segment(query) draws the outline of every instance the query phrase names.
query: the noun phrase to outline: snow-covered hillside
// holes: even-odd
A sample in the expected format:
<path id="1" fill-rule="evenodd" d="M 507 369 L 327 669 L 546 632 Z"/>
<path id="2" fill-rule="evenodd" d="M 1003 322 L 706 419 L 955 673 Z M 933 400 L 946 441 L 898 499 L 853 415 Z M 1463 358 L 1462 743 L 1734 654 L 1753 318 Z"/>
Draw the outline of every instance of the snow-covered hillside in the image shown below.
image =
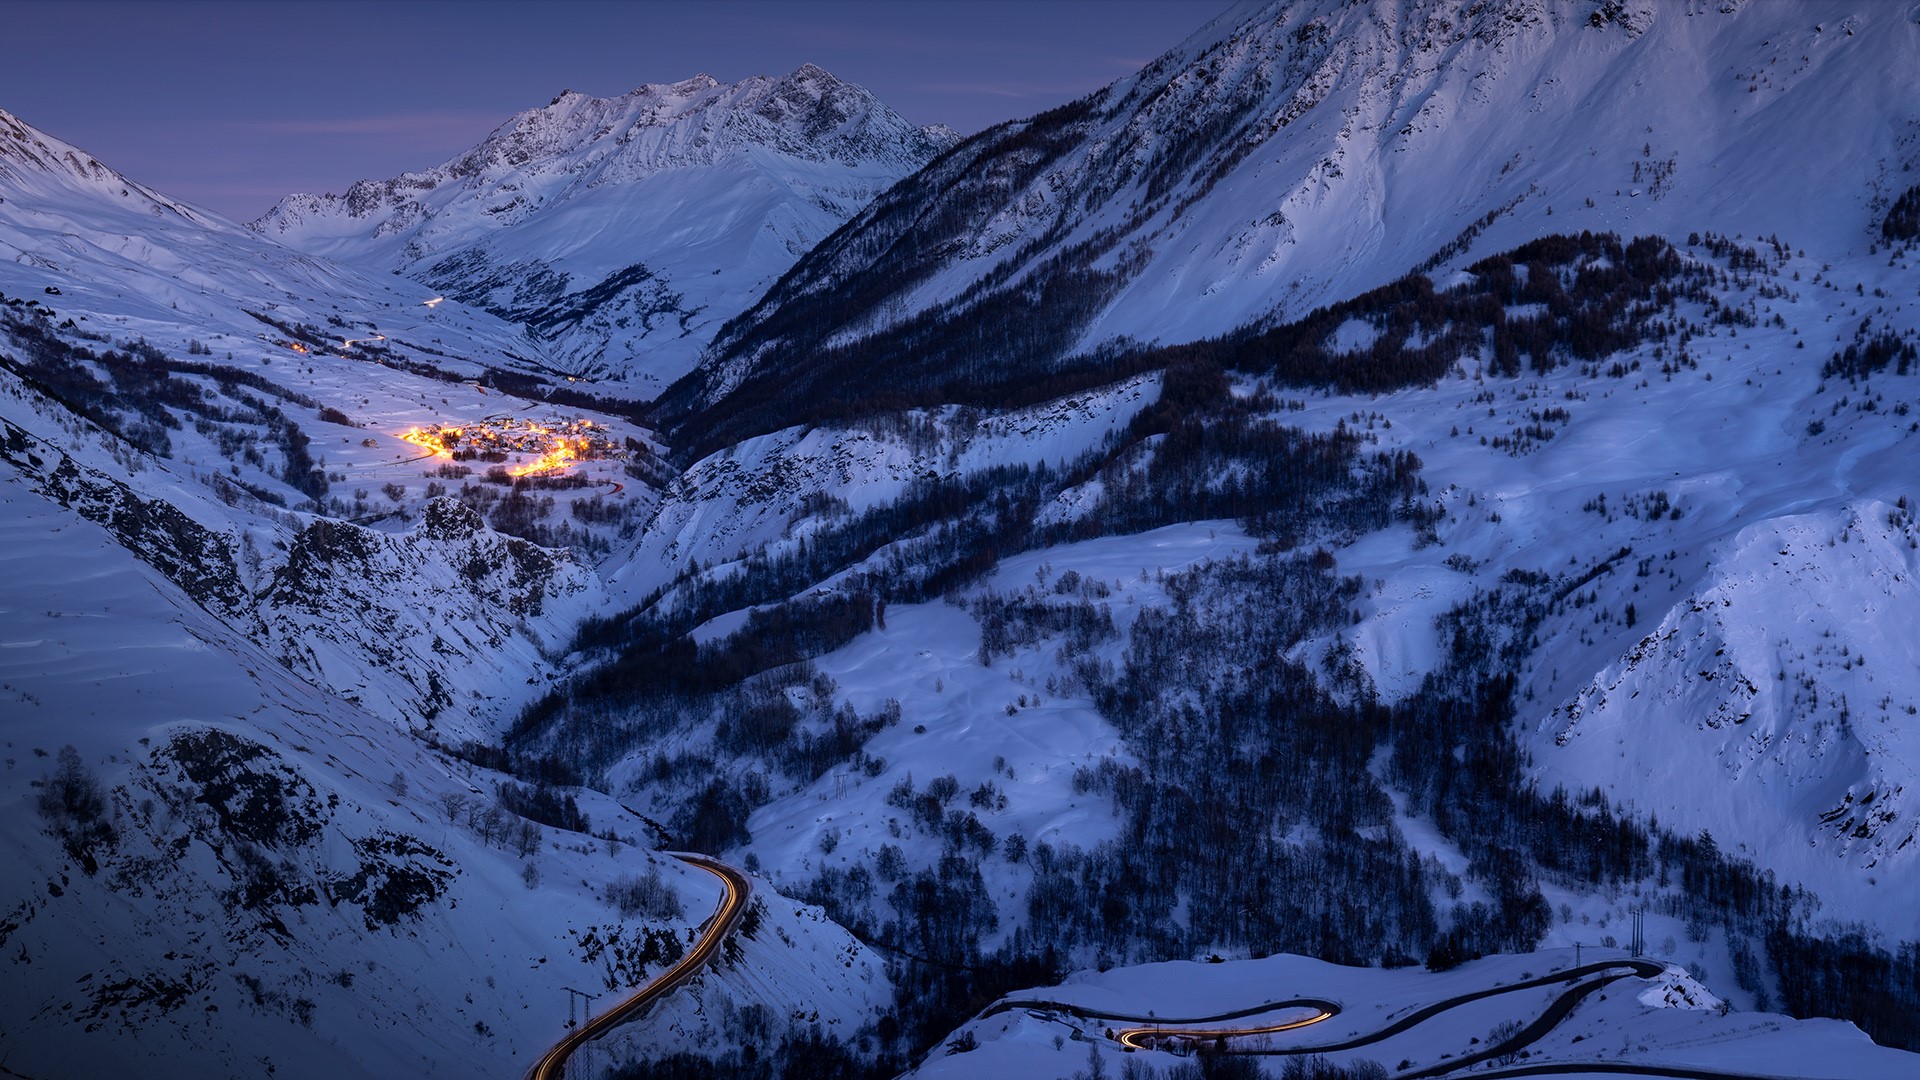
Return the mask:
<path id="1" fill-rule="evenodd" d="M 1903 897 L 1917 874 L 1907 791 L 1919 790 L 1906 710 L 1920 695 L 1905 639 L 1915 535 L 1906 488 L 1920 307 L 1909 297 L 1912 251 L 1805 256 L 1787 241 L 1708 238 L 1677 245 L 1674 308 L 1640 313 L 1645 340 L 1587 363 L 1540 360 L 1529 373 L 1498 375 L 1492 350 L 1472 348 L 1434 384 L 1375 394 L 1308 392 L 1246 372 L 1231 387 L 1236 400 L 1263 403 L 1276 421 L 1418 454 L 1432 512 L 1427 525 L 1315 534 L 1336 573 L 1355 575 L 1351 614 L 1286 650 L 1338 692 L 1402 705 L 1428 694 L 1463 632 L 1514 636 L 1515 715 L 1531 781 L 1585 793 L 1752 864 L 1803 895 L 1805 926 L 1863 925 L 1898 942 L 1919 930 Z M 859 716 L 889 714 L 847 765 L 795 783 L 749 754 L 734 766 L 769 782 L 737 848 L 786 890 L 817 898 L 870 934 L 905 909 L 885 874 L 946 873 L 958 815 L 995 915 L 984 941 L 1007 943 L 1030 921 L 1040 873 L 1019 860 L 1031 845 L 1096 845 L 1110 837 L 1098 785 L 1102 770 L 1135 768 L 1134 742 L 1114 727 L 1086 673 L 1125 667 L 1138 613 L 1182 606 L 1166 580 L 1265 551 L 1240 522 L 1205 521 L 1000 556 L 994 572 L 928 604 L 890 604 L 877 626 L 811 658 L 815 686 Z M 1023 460 L 1038 467 L 1111 451 L 1151 402 L 1125 383 L 978 423 L 1009 441 L 979 439 L 952 408 L 759 437 L 700 461 L 667 491 L 635 561 L 615 572 L 647 587 L 678 575 L 660 607 L 699 603 L 723 583 L 796 573 L 860 519 L 983 466 Z M 1544 880 L 1552 943 L 1614 941 L 1633 907 L 1673 903 L 1662 875 L 1622 887 Z M 1740 1008 L 1779 999 L 1772 977 L 1754 974 L 1753 943 L 1689 917 L 1656 918 L 1654 935 L 1705 943 L 1689 955 Z M 726 726 L 669 727 L 608 770 L 609 782 L 634 799 L 677 798 L 658 785 L 664 745 L 700 747 Z M 1154 438 L 1029 509 L 1037 526 L 1096 512 L 1123 463 L 1137 472 L 1157 454 Z M 1487 902 L 1466 854 L 1402 798 L 1390 826 L 1422 860 L 1464 880 L 1467 901 Z M 793 602 L 868 588 L 926 535 L 902 528 L 842 572 L 814 578 Z M 1396 324 L 1364 306 L 1331 331 L 1327 347 L 1361 365 Z M 761 624 L 747 608 L 703 622 L 691 636 L 723 657 Z M 1080 644 L 1071 614 L 1094 582 L 1112 628 Z M 1264 610 L 1231 593 L 1197 606 L 1200 618 L 1232 627 Z M 1600 271 L 1612 257 L 1587 255 L 1577 265 Z M 1477 275 L 1459 272 L 1449 282 L 1471 291 Z M 1744 1036 L 1696 1032 L 1711 1044 Z"/>
<path id="2" fill-rule="evenodd" d="M 920 1079 L 1000 1076 L 1201 1075 L 1175 1072 L 1212 1044 L 1203 1033 L 1298 1025 L 1281 1031 L 1228 1039 L 1229 1052 L 1249 1054 L 1275 1068 L 1312 1059 L 1359 1076 L 1428 1075 L 1481 1058 L 1475 1067 L 1492 1075 L 1606 1075 L 1610 1064 L 1629 1074 L 1685 1076 L 1691 1071 L 1876 1080 L 1909 1075 L 1914 1057 L 1874 1045 L 1848 1024 L 1747 1013 L 1728 1014 L 1713 993 L 1676 966 L 1651 976 L 1628 974 L 1627 958 L 1615 952 L 1613 971 L 1576 976 L 1576 954 L 1565 949 L 1491 958 L 1443 974 L 1344 968 L 1290 955 L 1214 964 L 1183 962 L 1083 973 L 1065 985 L 1021 991 L 994 1005 L 907 1074 Z M 1160 1037 L 1157 1049 L 1134 1052 L 1113 1037 L 1129 1029 L 1200 1032 L 1193 1040 Z M 1538 1032 L 1525 1032 L 1556 998 L 1572 995 L 1578 1000 L 1574 1013 Z M 1595 951 L 1584 958 L 1604 967 L 1609 951 Z M 1324 1004 L 1287 1006 L 1288 999 L 1315 999 Z M 1487 1052 L 1516 1038 L 1511 1051 Z"/>
<path id="3" fill-rule="evenodd" d="M 367 364 L 438 366 L 455 375 L 477 377 L 490 368 L 533 372 L 543 368 L 542 351 L 506 322 L 456 304 L 429 304 L 436 294 L 424 286 L 301 254 L 213 214 L 158 194 L 6 112 L 0 112 L 0 294 L 36 300 L 117 339 L 144 338 L 163 348 L 185 352 L 190 339 L 221 352 L 247 352 L 246 363 L 258 363 L 258 351 L 284 361 L 324 348 Z"/>
<path id="4" fill-rule="evenodd" d="M 515 328 L 408 283 L 294 252 L 236 225 L 153 193 L 73 148 L 0 113 L 0 251 L 0 318 L 10 465 L 36 491 L 116 529 L 126 545 L 155 563 L 235 627 L 266 642 L 281 660 L 404 727 L 432 727 L 453 740 L 489 731 L 549 666 L 544 657 L 596 603 L 599 584 L 580 559 L 490 531 L 512 507 L 524 533 L 553 528 L 552 505 L 500 497 L 463 465 L 402 438 L 411 429 L 539 408 L 483 385 L 529 364 Z M 591 500 L 600 529 L 610 534 L 649 505 L 648 489 L 609 460 L 586 465 L 601 483 L 561 494 L 567 505 Z M 616 436 L 643 447 L 646 433 L 630 424 L 598 418 Z M 565 526 L 561 542 L 587 542 L 593 530 Z M 431 503 L 446 494 L 465 496 L 464 506 Z"/>
<path id="5" fill-rule="evenodd" d="M 1826 917 L 1863 920 L 1903 937 L 1920 931 L 1899 885 L 1920 875 L 1911 792 L 1920 790 L 1910 708 L 1920 703 L 1908 618 L 1916 539 L 1908 492 L 1918 389 L 1892 365 L 1865 380 L 1822 374 L 1870 328 L 1881 340 L 1912 341 L 1920 330 L 1909 255 L 1821 263 L 1793 256 L 1726 298 L 1726 307 L 1751 305 L 1757 324 L 1696 325 L 1680 365 L 1660 346 L 1620 355 L 1621 375 L 1566 369 L 1517 381 L 1465 378 L 1382 396 L 1311 400 L 1301 420 L 1322 427 L 1360 422 L 1383 444 L 1417 452 L 1445 515 L 1429 548 L 1404 530 L 1373 535 L 1338 553 L 1341 568 L 1371 582 L 1356 625 L 1341 634 L 1388 699 L 1415 694 L 1443 651 L 1436 617 L 1514 572 L 1555 578 L 1561 609 L 1540 624 L 1519 689 L 1539 778 L 1581 790 L 1597 785 L 1638 812 L 1730 847 L 1827 898 Z"/>
<path id="6" fill-rule="evenodd" d="M 0 789 L 9 877 L 0 929 L 14 976 L 5 983 L 0 1059 L 21 1075 L 82 1076 L 140 1070 L 158 1075 L 517 1076 L 566 1031 L 567 986 L 620 992 L 662 970 L 720 898 L 712 877 L 654 854 L 655 829 L 609 799 L 513 781 L 432 748 L 488 739 L 543 685 L 575 624 L 605 602 L 593 557 L 649 508 L 646 432 L 621 419 L 504 395 L 496 372 L 529 369 L 517 329 L 409 283 L 302 254 L 144 188 L 3 113 L 0 120 L 0 314 L 0 581 L 0 713 L 7 748 Z M 771 892 L 762 901 L 772 968 L 796 945 L 849 960 L 843 968 L 791 961 L 776 994 L 757 981 L 729 990 L 734 1006 L 788 1012 L 794 998 L 833 998 L 845 1023 L 863 1022 L 886 981 L 859 946 Z M 539 425 L 596 434 L 567 483 L 511 478 L 549 446 L 486 440 Z M 468 433 L 473 466 L 407 437 L 437 426 Z"/>
<path id="7" fill-rule="evenodd" d="M 1920 57 L 1920 24 L 1897 6 L 1301 0 L 1236 7 L 1155 63 L 1082 102 L 988 132 L 953 150 L 817 68 L 726 87 L 703 78 L 602 101 L 567 93 L 439 169 L 284 203 L 250 230 L 174 202 L 0 113 L 0 852 L 22 869 L 0 892 L 0 1071 L 82 1076 L 153 1058 L 180 1074 L 515 1075 L 558 1037 L 566 988 L 621 992 L 671 964 L 720 898 L 714 880 L 653 847 L 705 850 L 759 875 L 754 901 L 713 968 L 573 1060 L 573 1075 L 764 1075 L 802 1057 L 821 1072 L 1200 1075 L 1162 1047 L 1125 1054 L 1108 1025 L 1332 1002 L 1311 1036 L 1377 1042 L 1393 1071 L 1421 1076 L 1485 1057 L 1537 1016 L 1527 1053 L 1543 1060 L 1825 1077 L 1910 1074 L 1912 1059 L 1805 1016 L 1837 1015 L 1909 1048 L 1920 994 L 1917 596 L 1919 113 L 1889 86 Z M 646 393 L 699 362 L 668 398 L 666 435 L 561 378 Z M 1614 959 L 1631 942 L 1653 960 L 1572 974 L 1563 948 Z M 981 1007 L 1062 978 L 1034 1005 Z"/>
<path id="8" fill-rule="evenodd" d="M 606 798 L 582 797 L 581 809 L 597 831 L 627 838 L 622 844 L 502 815 L 489 774 L 428 750 L 381 719 L 290 671 L 124 547 L 112 533 L 9 476 L 0 481 L 0 568 L 8 584 L 0 594 L 0 714 L 5 720 L 0 843 L 11 871 L 0 893 L 0 929 L 10 976 L 0 984 L 0 1011 L 9 1018 L 0 1045 L 8 1069 L 24 1076 L 154 1075 L 273 1075 L 285 1077 L 516 1076 L 565 1031 L 568 986 L 611 992 L 664 967 L 590 950 L 582 935 L 630 934 L 637 959 L 642 936 L 665 932 L 682 941 L 720 899 L 715 879 L 651 852 L 648 825 Z M 793 996 L 842 1000 L 840 1015 L 860 1016 L 874 962 L 843 936 L 838 948 L 858 960 L 853 970 L 789 962 L 772 998 L 753 985 L 732 991 L 741 1006 L 761 1003 L 785 1013 Z M 623 914 L 611 887 L 656 873 L 680 896 L 676 913 Z M 818 948 L 833 949 L 827 932 L 768 889 L 768 930 L 801 920 Z M 99 801 L 76 817 L 43 809 L 50 792 L 83 809 L 89 788 Z"/>
<path id="9" fill-rule="evenodd" d="M 698 434 L 720 421 L 739 436 L 775 427 L 797 384 L 820 396 L 857 398 L 877 380 L 900 392 L 1008 370 L 1044 370 L 1049 361 L 1114 340 L 1179 343 L 1303 314 L 1427 266 L 1452 267 L 1545 233 L 1777 233 L 1862 250 L 1920 156 L 1920 112 L 1894 88 L 1920 52 L 1920 24 L 1901 3 L 1671 3 L 1552 0 L 1333 2 L 1277 0 L 1238 5 L 1145 68 L 1080 101 L 976 136 L 870 206 L 715 343 L 716 359 L 667 398 L 676 415 L 699 414 Z M 990 341 L 972 332 L 983 320 L 994 325 Z"/>
<path id="10" fill-rule="evenodd" d="M 385 181 L 360 181 L 341 195 L 291 195 L 250 227 L 304 251 L 400 273 L 517 323 L 570 374 L 647 399 L 691 368 L 718 327 L 743 310 L 801 255 L 881 192 L 955 140 L 944 128 L 914 129 L 864 90 L 808 64 L 788 75 L 723 84 L 704 74 L 679 83 L 646 85 L 618 98 L 594 98 L 571 91 L 511 119 L 475 148 L 440 166 Z"/>

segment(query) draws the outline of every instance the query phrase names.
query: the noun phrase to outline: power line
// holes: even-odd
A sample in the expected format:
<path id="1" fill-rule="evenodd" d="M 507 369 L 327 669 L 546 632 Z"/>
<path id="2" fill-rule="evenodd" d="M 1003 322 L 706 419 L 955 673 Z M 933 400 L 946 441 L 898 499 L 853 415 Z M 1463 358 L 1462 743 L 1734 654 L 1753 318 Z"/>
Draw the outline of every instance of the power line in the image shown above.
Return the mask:
<path id="1" fill-rule="evenodd" d="M 581 1023 L 591 1018 L 591 1001 L 600 995 L 578 990 L 570 987 L 562 987 L 569 994 L 568 1001 L 568 1018 L 567 1025 L 570 1030 L 575 1027 L 574 1011 L 575 995 L 585 999 L 582 1009 Z"/>

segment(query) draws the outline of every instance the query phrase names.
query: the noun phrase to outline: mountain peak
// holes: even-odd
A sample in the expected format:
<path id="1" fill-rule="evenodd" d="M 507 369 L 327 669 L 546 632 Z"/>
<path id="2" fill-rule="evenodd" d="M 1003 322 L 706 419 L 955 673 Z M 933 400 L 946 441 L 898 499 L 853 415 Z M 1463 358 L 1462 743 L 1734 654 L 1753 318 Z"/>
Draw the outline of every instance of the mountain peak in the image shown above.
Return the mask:
<path id="1" fill-rule="evenodd" d="M 106 199 L 119 210 L 138 205 L 142 211 L 177 214 L 206 225 L 214 221 L 206 213 L 166 197 L 103 164 L 90 153 L 43 132 L 11 113 L 0 109 L 0 178 L 16 197 L 32 190 L 40 199 L 63 203 L 73 194 L 89 200 Z M 231 224 L 222 222 L 221 227 L 232 228 Z"/>
<path id="2" fill-rule="evenodd" d="M 822 80 L 834 83 L 841 83 L 839 79 L 830 72 L 810 62 L 806 62 L 786 77 L 791 80 L 802 81 L 811 81 Z"/>
<path id="3" fill-rule="evenodd" d="M 858 86 L 809 63 L 782 77 L 756 76 L 725 84 L 706 73 L 605 98 L 565 90 L 544 107 L 520 111 L 469 151 L 435 168 L 380 181 L 358 181 L 341 196 L 289 195 L 251 227 L 311 253 L 369 262 L 416 277 L 446 294 L 527 325 L 548 340 L 576 335 L 556 347 L 575 356 L 580 373 L 609 374 L 601 358 L 638 356 L 675 377 L 693 363 L 711 330 L 741 309 L 804 252 L 885 189 L 958 140 L 947 129 L 914 127 Z"/>
<path id="4" fill-rule="evenodd" d="M 666 84 L 645 84 L 634 93 L 648 92 L 653 93 L 663 91 L 676 96 L 686 96 L 700 93 L 714 89 L 723 85 L 719 80 L 710 74 L 702 72 L 682 81 Z"/>

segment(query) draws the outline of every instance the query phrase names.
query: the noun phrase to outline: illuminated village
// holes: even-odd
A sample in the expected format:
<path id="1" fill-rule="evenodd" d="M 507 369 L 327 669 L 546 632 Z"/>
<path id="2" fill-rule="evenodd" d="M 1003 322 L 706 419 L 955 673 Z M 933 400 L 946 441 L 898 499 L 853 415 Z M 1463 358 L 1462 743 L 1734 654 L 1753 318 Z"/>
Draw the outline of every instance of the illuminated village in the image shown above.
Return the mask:
<path id="1" fill-rule="evenodd" d="M 411 429 L 398 436 L 438 456 L 457 461 L 478 460 L 504 462 L 515 455 L 532 455 L 532 459 L 509 469 L 510 476 L 555 475 L 582 461 L 623 458 L 625 454 L 604 426 L 582 418 L 559 421 L 539 421 L 498 414 L 463 426 L 445 427 L 438 425 Z"/>

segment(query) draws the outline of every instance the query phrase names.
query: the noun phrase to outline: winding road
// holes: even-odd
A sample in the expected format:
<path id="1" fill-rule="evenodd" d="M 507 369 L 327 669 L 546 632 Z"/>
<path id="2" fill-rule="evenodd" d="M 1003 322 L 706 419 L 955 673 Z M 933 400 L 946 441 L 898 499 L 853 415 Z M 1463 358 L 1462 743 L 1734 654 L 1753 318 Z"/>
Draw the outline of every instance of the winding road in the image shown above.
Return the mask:
<path id="1" fill-rule="evenodd" d="M 529 1074 L 530 1080 L 562 1080 L 568 1059 L 583 1045 L 603 1035 L 616 1026 L 636 1017 L 657 999 L 684 984 L 716 954 L 744 914 L 752 888 L 745 875 L 723 863 L 699 854 L 672 853 L 675 858 L 717 876 L 727 891 L 699 940 L 678 962 L 630 996 L 587 1021 L 555 1045 L 534 1066 Z"/>
<path id="2" fill-rule="evenodd" d="M 982 1018 L 1015 1009 L 1062 1012 L 1085 1019 L 1154 1025 L 1114 1030 L 1111 1037 L 1131 1049 L 1148 1049 L 1152 1041 L 1180 1040 L 1207 1042 L 1297 1029 L 1324 1021 L 1340 1013 L 1339 1003 L 1315 998 L 1291 998 L 1198 1018 L 1166 1018 L 1102 1012 L 1055 1001 L 1034 999 L 1005 999 L 980 1014 Z M 1557 999 L 1541 1017 L 1507 1041 L 1467 1058 L 1451 1060 L 1440 1072 L 1451 1071 L 1480 1060 L 1506 1053 L 1532 1042 L 1556 1025 L 1583 997 L 1618 979 L 1630 977 L 1651 978 L 1664 970 L 1664 965 L 1644 960 L 1628 959 L 1599 962 L 1441 1000 L 1416 1010 L 1383 1029 L 1340 1041 L 1284 1049 L 1256 1048 L 1231 1052 L 1277 1056 L 1334 1052 L 1370 1045 L 1400 1034 L 1450 1009 L 1495 996 L 1604 974 L 1608 977 L 1577 985 Z M 1239 1028 L 1206 1026 L 1289 1008 L 1313 1008 L 1318 1015 L 1274 1024 Z M 1408 1078 L 1439 1074 L 1433 1070 L 1407 1074 Z"/>
<path id="3" fill-rule="evenodd" d="M 1108 1036 L 1128 1049 L 1144 1050 L 1173 1041 L 1220 1044 L 1225 1053 L 1272 1056 L 1320 1054 L 1354 1049 L 1383 1042 L 1450 1010 L 1492 997 L 1557 984 L 1570 984 L 1538 1017 L 1502 1041 L 1433 1065 L 1394 1074 L 1394 1080 L 1432 1080 L 1523 1051 L 1561 1023 L 1582 1000 L 1621 979 L 1655 977 L 1665 965 L 1637 958 L 1592 963 L 1526 980 L 1451 997 L 1417 1009 L 1382 1029 L 1341 1040 L 1286 1048 L 1254 1047 L 1236 1049 L 1224 1046 L 1222 1041 L 1304 1028 L 1327 1020 L 1342 1012 L 1339 1003 L 1316 998 L 1289 998 L 1204 1017 L 1176 1019 L 1112 1013 L 1045 999 L 1005 999 L 982 1012 L 980 1018 L 1016 1009 L 1062 1013 L 1089 1020 L 1145 1025 L 1108 1030 Z M 1656 1077 L 1671 1080 L 1786 1080 L 1762 1074 L 1727 1072 L 1689 1065 L 1588 1061 L 1536 1062 L 1471 1074 L 1482 1080 L 1516 1080 L 1527 1077 L 1579 1074 Z M 1214 1026 L 1260 1014 L 1295 1008 L 1313 1009 L 1315 1014 L 1275 1023 L 1240 1027 Z"/>
<path id="4" fill-rule="evenodd" d="M 1415 1010 L 1381 1029 L 1340 1040 L 1287 1048 L 1257 1047 L 1226 1049 L 1223 1041 L 1306 1028 L 1341 1014 L 1340 1003 L 1318 998 L 1288 998 L 1201 1017 L 1169 1018 L 1108 1012 L 1047 999 L 1005 998 L 979 1013 L 976 1020 L 1018 1009 L 1068 1014 L 1082 1019 L 1144 1025 L 1108 1030 L 1107 1036 L 1129 1050 L 1151 1050 L 1170 1041 L 1214 1043 L 1228 1053 L 1271 1056 L 1325 1054 L 1376 1044 L 1408 1031 L 1450 1010 L 1492 997 L 1557 984 L 1568 985 L 1538 1017 L 1502 1041 L 1426 1067 L 1394 1074 L 1394 1080 L 1437 1080 L 1491 1060 L 1520 1053 L 1560 1024 L 1582 1000 L 1621 979 L 1657 977 L 1666 965 L 1639 959 L 1602 961 L 1443 999 Z M 716 955 L 745 913 L 752 886 L 744 874 L 719 861 L 698 854 L 670 853 L 676 858 L 718 877 L 727 891 L 695 946 L 669 969 L 599 1016 L 589 1019 L 549 1050 L 531 1069 L 528 1080 L 563 1080 L 568 1060 L 580 1047 L 639 1015 L 656 1000 L 687 982 Z M 1535 1062 L 1471 1074 L 1479 1080 L 1502 1080 L 1574 1074 L 1663 1078 L 1667 1080 L 1794 1080 L 1786 1077 L 1703 1069 L 1691 1065 L 1589 1061 Z M 1241 1027 L 1211 1026 L 1286 1009 L 1311 1009 L 1313 1014 L 1282 1021 Z"/>

